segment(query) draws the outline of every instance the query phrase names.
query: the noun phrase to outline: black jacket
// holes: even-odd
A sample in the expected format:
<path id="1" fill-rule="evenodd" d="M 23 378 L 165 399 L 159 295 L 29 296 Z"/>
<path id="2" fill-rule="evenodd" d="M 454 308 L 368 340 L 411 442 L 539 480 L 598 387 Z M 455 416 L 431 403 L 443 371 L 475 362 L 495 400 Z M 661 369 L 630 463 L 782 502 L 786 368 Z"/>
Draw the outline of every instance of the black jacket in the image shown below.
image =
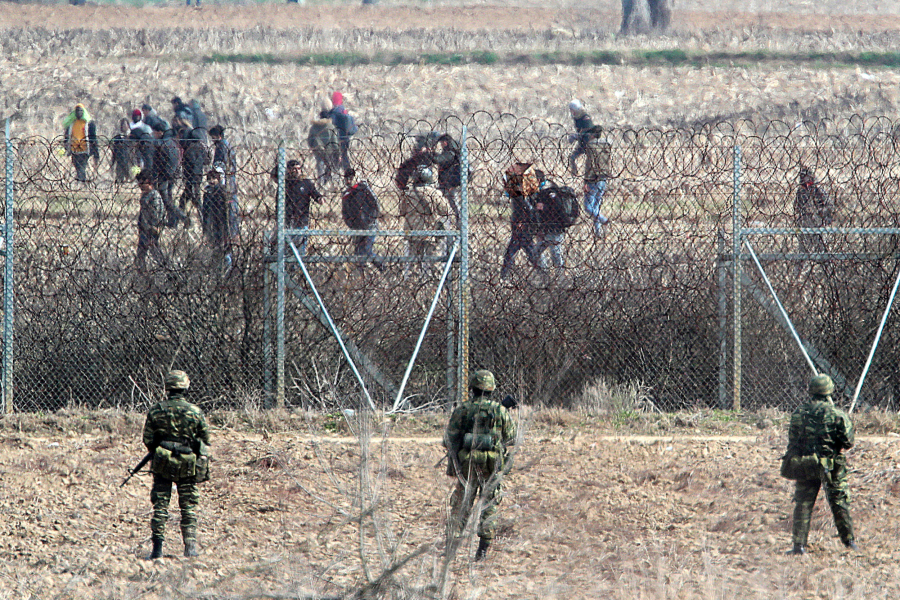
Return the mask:
<path id="1" fill-rule="evenodd" d="M 367 229 L 376 224 L 380 212 L 378 200 L 365 180 L 361 181 L 346 190 L 342 197 L 342 216 L 345 223 L 350 229 Z"/>
<path id="2" fill-rule="evenodd" d="M 286 176 L 285 181 L 285 223 L 287 227 L 292 228 L 305 227 L 309 225 L 310 217 L 310 205 L 312 201 L 321 202 L 322 195 L 316 188 L 313 182 L 309 179 L 293 179 Z M 271 177 L 277 180 L 278 172 L 277 165 L 270 173 Z"/>
<path id="3" fill-rule="evenodd" d="M 395 177 L 395 183 L 399 189 L 403 190 L 407 189 L 410 180 L 414 175 L 419 167 L 426 167 L 432 164 L 431 155 L 426 151 L 418 151 L 402 162 L 397 171 Z"/>
<path id="4" fill-rule="evenodd" d="M 156 141 L 156 151 L 153 163 L 154 171 L 153 170 L 155 180 L 167 180 L 174 181 L 178 176 L 180 171 L 181 151 L 173 131 L 171 129 L 164 132 L 163 137 Z"/>
<path id="5" fill-rule="evenodd" d="M 442 136 L 438 141 L 438 146 L 443 141 L 448 141 L 448 147 L 441 152 L 435 152 L 432 159 L 438 168 L 438 187 L 443 190 L 450 189 L 461 186 L 461 164 L 460 160 L 461 150 L 460 144 L 455 140 L 447 136 Z"/>

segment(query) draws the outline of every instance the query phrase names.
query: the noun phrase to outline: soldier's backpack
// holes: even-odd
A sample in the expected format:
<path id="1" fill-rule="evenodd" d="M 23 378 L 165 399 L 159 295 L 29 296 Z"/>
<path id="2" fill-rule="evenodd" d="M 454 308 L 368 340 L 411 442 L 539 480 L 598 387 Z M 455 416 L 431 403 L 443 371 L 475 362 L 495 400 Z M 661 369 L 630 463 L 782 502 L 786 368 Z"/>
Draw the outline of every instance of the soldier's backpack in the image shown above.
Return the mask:
<path id="1" fill-rule="evenodd" d="M 164 441 L 155 449 L 151 464 L 151 472 L 171 481 L 182 481 L 196 477 L 197 458 L 193 451 L 190 447 L 178 442 Z"/>
<path id="2" fill-rule="evenodd" d="M 823 479 L 830 475 L 830 473 L 834 466 L 833 459 L 819 456 L 815 454 L 801 456 L 791 455 L 786 455 L 782 458 L 782 462 L 780 472 L 781 476 L 790 480 L 806 480 Z"/>
<path id="3" fill-rule="evenodd" d="M 476 404 L 468 414 L 463 424 L 464 437 L 462 446 L 463 450 L 488 452 L 493 451 L 499 451 L 500 440 L 493 431 L 495 416 L 490 409 Z"/>
<path id="4" fill-rule="evenodd" d="M 539 190 L 539 181 L 532 163 L 527 163 L 517 162 L 505 170 L 504 190 L 512 197 L 521 196 L 529 196 Z"/>
<path id="5" fill-rule="evenodd" d="M 195 474 L 194 479 L 194 483 L 200 483 L 208 481 L 210 479 L 209 472 L 209 465 L 210 457 L 209 446 L 202 442 L 198 442 L 199 448 L 197 453 Z"/>

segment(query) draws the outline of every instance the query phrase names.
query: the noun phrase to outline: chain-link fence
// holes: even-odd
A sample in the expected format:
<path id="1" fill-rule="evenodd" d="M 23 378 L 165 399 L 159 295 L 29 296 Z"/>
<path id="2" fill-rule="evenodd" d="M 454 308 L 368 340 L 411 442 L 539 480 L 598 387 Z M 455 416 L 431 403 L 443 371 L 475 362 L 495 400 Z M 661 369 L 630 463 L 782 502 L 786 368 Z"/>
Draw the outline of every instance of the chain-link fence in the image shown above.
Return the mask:
<path id="1" fill-rule="evenodd" d="M 511 392 L 529 403 L 564 406 L 588 402 L 617 386 L 632 385 L 646 408 L 730 407 L 734 348 L 739 351 L 743 407 L 791 406 L 800 399 L 810 371 L 791 335 L 779 324 L 767 286 L 743 249 L 739 338 L 732 318 L 735 199 L 740 227 L 797 227 L 796 206 L 800 166 L 814 170 L 815 182 L 835 203 L 830 227 L 887 228 L 897 226 L 900 159 L 895 123 L 881 119 L 807 123 L 716 123 L 693 130 L 620 129 L 603 132 L 613 151 L 602 211 L 611 219 L 599 237 L 585 214 L 563 234 L 563 268 L 546 251 L 537 267 L 520 251 L 513 269 L 500 276 L 511 235 L 510 200 L 504 193 L 504 170 L 514 162 L 531 162 L 556 183 L 582 192 L 583 179 L 569 172 L 570 126 L 479 112 L 464 119 L 379 124 L 380 135 L 361 132 L 351 141 L 350 162 L 380 200 L 379 230 L 408 230 L 395 181 L 397 168 L 412 151 L 416 135 L 439 130 L 458 140 L 467 130 L 470 302 L 468 352 L 470 365 L 495 371 L 501 396 Z M 275 259 L 277 144 L 252 132 L 228 131 L 236 156 L 241 225 L 230 271 L 204 239 L 195 214 L 193 227 L 165 229 L 160 240 L 169 264 L 141 273 L 134 268 L 139 192 L 131 181 L 115 184 L 105 139 L 100 167 L 89 183 L 79 183 L 58 139 L 13 139 L 15 194 L 15 410 L 52 410 L 69 405 L 142 407 L 159 390 L 162 373 L 173 366 L 190 372 L 194 397 L 211 407 L 272 406 L 277 390 Z M 460 342 L 459 269 L 450 270 L 444 291 L 434 300 L 452 237 L 428 239 L 427 261 L 408 260 L 410 237 L 378 235 L 373 254 L 346 262 L 359 238 L 326 233 L 308 238 L 304 260 L 308 281 L 288 247 L 284 304 L 284 404 L 321 408 L 365 404 L 333 331 L 338 329 L 378 406 L 392 407 L 427 314 L 433 314 L 404 391 L 408 406 L 442 405 L 455 394 Z M 820 368 L 841 374 L 852 389 L 861 370 L 896 274 L 896 236 L 841 232 L 798 235 L 793 231 L 747 235 L 801 339 L 816 350 Z M 864 403 L 894 408 L 896 327 L 890 318 L 861 397 Z M 316 181 L 324 199 L 311 205 L 311 228 L 345 231 L 341 209 L 344 180 Z M 304 177 L 316 177 L 315 161 L 304 142 L 285 142 L 286 158 L 300 160 Z M 456 230 L 456 214 L 444 197 L 433 208 Z M 313 282 L 332 324 L 320 308 L 309 282 Z"/>

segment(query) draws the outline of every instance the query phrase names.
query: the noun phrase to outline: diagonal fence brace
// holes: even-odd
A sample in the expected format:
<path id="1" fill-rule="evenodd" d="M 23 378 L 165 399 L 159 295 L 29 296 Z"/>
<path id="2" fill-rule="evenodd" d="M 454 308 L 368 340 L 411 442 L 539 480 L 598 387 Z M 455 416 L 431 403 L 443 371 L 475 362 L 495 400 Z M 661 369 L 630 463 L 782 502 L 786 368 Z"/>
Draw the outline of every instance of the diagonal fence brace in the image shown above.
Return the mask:
<path id="1" fill-rule="evenodd" d="M 394 404 L 390 412 L 393 413 L 401 409 L 405 401 L 403 398 L 403 392 L 420 349 L 425 335 L 428 329 L 432 317 L 450 271 L 459 246 L 459 242 L 455 242 L 449 254 L 445 265 L 432 302 L 417 341 L 412 355 L 409 361 L 399 388 L 396 397 Z"/>
<path id="2" fill-rule="evenodd" d="M 300 267 L 307 282 L 315 297 L 319 307 L 327 320 L 329 326 L 335 338 L 338 342 L 343 354 L 362 389 L 364 395 L 370 407 L 373 411 L 377 410 L 367 388 L 366 384 L 361 375 L 345 344 L 341 335 L 328 312 L 322 299 L 294 243 L 293 239 L 288 240 L 292 251 Z"/>

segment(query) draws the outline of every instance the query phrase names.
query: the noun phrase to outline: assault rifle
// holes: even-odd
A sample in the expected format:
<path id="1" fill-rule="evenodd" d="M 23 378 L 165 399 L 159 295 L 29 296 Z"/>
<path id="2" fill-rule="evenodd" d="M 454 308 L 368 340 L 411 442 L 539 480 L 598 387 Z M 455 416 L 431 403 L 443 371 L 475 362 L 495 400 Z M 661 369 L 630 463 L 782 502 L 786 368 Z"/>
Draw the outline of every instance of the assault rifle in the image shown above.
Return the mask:
<path id="1" fill-rule="evenodd" d="M 144 457 L 125 479 L 119 487 L 124 487 L 132 477 L 138 473 L 153 457 L 153 452 L 148 452 Z"/>

